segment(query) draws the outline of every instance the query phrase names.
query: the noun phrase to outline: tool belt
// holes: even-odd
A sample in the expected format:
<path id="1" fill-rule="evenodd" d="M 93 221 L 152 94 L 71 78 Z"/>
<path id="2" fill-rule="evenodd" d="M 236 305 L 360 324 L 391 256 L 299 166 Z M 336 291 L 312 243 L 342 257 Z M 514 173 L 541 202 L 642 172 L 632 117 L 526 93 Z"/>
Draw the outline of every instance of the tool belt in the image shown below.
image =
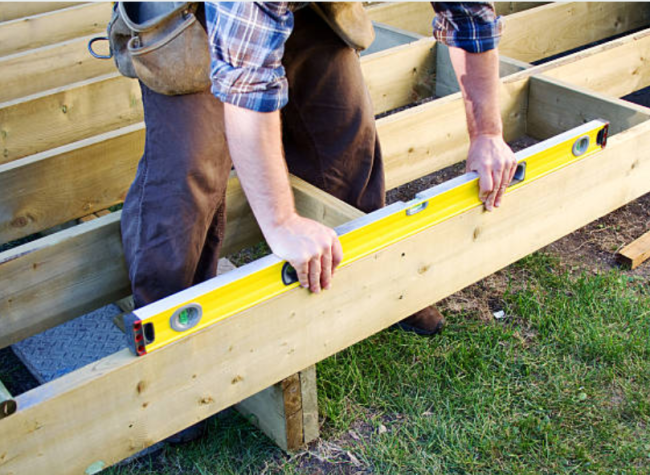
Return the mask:
<path id="1" fill-rule="evenodd" d="M 199 7 L 203 9 L 203 4 L 196 2 L 116 2 L 107 30 L 108 37 L 99 37 L 89 40 L 88 49 L 93 56 L 100 59 L 113 59 L 120 73 L 127 77 L 140 79 L 149 89 L 164 95 L 176 95 L 200 92 L 210 88 L 210 57 L 208 35 L 196 16 Z M 347 45 L 357 50 L 367 49 L 374 39 L 374 28 L 361 3 L 349 2 L 332 2 L 328 3 L 311 3 L 311 7 L 318 13 Z M 92 48 L 95 41 L 109 41 L 110 52 L 107 56 L 96 53 Z"/>
<path id="2" fill-rule="evenodd" d="M 93 38 L 88 46 L 92 55 L 101 59 L 113 58 L 120 73 L 127 77 L 140 79 L 151 90 L 166 95 L 176 95 L 200 92 L 210 87 L 210 62 L 209 43 L 206 31 L 196 17 L 197 8 L 203 5 L 195 2 L 117 2 L 107 29 L 108 37 Z M 108 39 L 110 46 L 110 55 L 100 55 L 93 51 L 93 42 Z"/>

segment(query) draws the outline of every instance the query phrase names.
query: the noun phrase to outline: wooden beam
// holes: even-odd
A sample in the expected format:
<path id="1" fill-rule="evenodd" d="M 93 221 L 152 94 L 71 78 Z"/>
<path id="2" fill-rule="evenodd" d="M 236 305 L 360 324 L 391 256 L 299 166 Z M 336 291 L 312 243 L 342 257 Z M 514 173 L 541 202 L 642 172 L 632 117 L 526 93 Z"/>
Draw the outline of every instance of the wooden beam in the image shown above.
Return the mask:
<path id="1" fill-rule="evenodd" d="M 429 2 L 396 2 L 392 3 L 384 3 L 367 6 L 366 10 L 373 21 L 416 33 L 429 38 L 432 34 L 432 23 L 434 16 L 434 11 Z M 495 7 L 498 15 L 509 15 L 521 11 L 526 10 L 544 5 L 546 2 L 496 2 Z"/>
<path id="2" fill-rule="evenodd" d="M 431 303 L 447 296 L 650 191 L 650 125 L 649 121 L 612 137 L 606 150 L 513 191 L 499 210 L 489 214 L 478 208 L 453 218 L 340 269 L 332 289 L 317 295 L 297 288 L 138 359 L 124 350 L 17 397 L 20 411 L 0 422 L 2 470 L 11 473 L 82 473 L 90 467 L 103 468 L 241 400 L 286 377 L 361 340 Z M 69 417 L 69 407 L 75 407 L 75 417 Z"/>
<path id="3" fill-rule="evenodd" d="M 619 133 L 645 121 L 650 117 L 650 109 L 627 102 L 619 99 L 611 98 L 554 79 L 541 76 L 533 76 L 530 80 L 530 88 L 528 122 L 528 135 L 540 139 L 544 139 L 578 126 L 595 119 L 604 119 L 610 122 L 609 135 Z"/>
<path id="4" fill-rule="evenodd" d="M 109 74 L 10 101 L 0 104 L 1 146 L 0 164 L 132 124 L 143 119 L 140 88 L 137 81 L 123 77 L 117 71 Z M 435 77 L 435 57 L 432 46 L 436 43 L 432 40 L 423 40 L 406 47 L 395 48 L 362 59 L 362 70 L 370 91 L 376 113 L 384 112 L 433 94 Z"/>
<path id="5" fill-rule="evenodd" d="M 650 232 L 647 232 L 631 243 L 624 247 L 621 251 L 617 253 L 617 261 L 623 266 L 629 269 L 635 269 L 649 258 L 650 258 Z"/>
<path id="6" fill-rule="evenodd" d="M 553 77 L 572 84 L 615 97 L 622 97 L 640 89 L 650 86 L 650 68 L 648 64 L 650 56 L 650 28 L 640 32 L 549 62 L 537 67 L 536 71 L 543 72 L 546 76 Z"/>
<path id="7" fill-rule="evenodd" d="M 429 2 L 399 2 L 397 3 L 384 3 L 376 5 L 371 5 L 365 8 L 371 20 L 428 37 L 432 36 L 432 22 L 434 15 L 434 11 Z"/>
<path id="8" fill-rule="evenodd" d="M 0 23 L 0 56 L 13 54 L 47 45 L 72 39 L 77 37 L 101 33 L 105 35 L 108 22 L 111 16 L 112 6 L 108 1 L 88 4 L 80 4 L 50 12 L 41 13 L 36 15 L 7 22 Z"/>
<path id="9" fill-rule="evenodd" d="M 10 21 L 24 17 L 30 16 L 53 11 L 77 5 L 75 2 L 21 2 L 15 1 L 13 2 L 4 2 L 0 3 L 0 22 Z"/>
<path id="10" fill-rule="evenodd" d="M 391 189 L 418 178 L 464 160 L 469 146 L 464 107 L 460 94 L 455 94 L 385 117 L 376 122 L 384 156 L 387 189 Z M 511 140 L 524 134 L 526 129 L 526 115 L 528 96 L 528 81 L 525 79 L 514 82 L 501 84 L 501 109 L 506 139 Z"/>
<path id="11" fill-rule="evenodd" d="M 0 201 L 0 242 L 7 242 L 89 214 L 122 202 L 133 178 L 144 146 L 144 124 L 136 124 L 131 126 L 35 155 L 0 165 L 0 187 L 3 191 Z"/>
<path id="12" fill-rule="evenodd" d="M 545 58 L 619 34 L 650 24 L 650 7 L 647 3 L 633 2 L 576 2 L 572 3 L 554 3 L 506 16 L 506 26 L 499 47 L 499 54 L 526 62 L 532 62 Z"/>
<path id="13" fill-rule="evenodd" d="M 116 212 L 0 253 L 0 348 L 21 340 L 29 336 L 130 295 L 130 286 L 123 255 L 120 231 L 121 212 Z M 234 174 L 229 180 L 227 194 L 228 212 L 226 236 L 222 254 L 227 255 L 262 240 L 261 234 L 246 202 L 237 178 Z M 304 216 L 317 220 L 329 226 L 335 227 L 363 213 L 295 177 L 291 177 L 298 211 Z"/>
<path id="14" fill-rule="evenodd" d="M 0 58 L 0 102 L 4 102 L 51 89 L 110 73 L 116 71 L 113 60 L 99 60 L 91 56 L 87 49 L 87 43 L 91 36 L 74 39 L 24 52 L 5 56 Z"/>
<path id="15" fill-rule="evenodd" d="M 143 111 L 141 99 L 141 92 L 138 81 L 124 77 L 117 73 L 109 74 L 27 97 L 0 104 L 0 122 L 1 126 L 0 143 L 2 150 L 0 164 L 41 152 L 134 124 L 143 120 Z"/>
<path id="16" fill-rule="evenodd" d="M 496 12 L 499 15 L 505 16 L 539 7 L 549 3 L 550 2 L 524 2 L 517 1 L 513 2 L 495 2 L 495 6 Z"/>
<path id="17" fill-rule="evenodd" d="M 361 64 L 365 81 L 371 96 L 375 113 L 379 114 L 411 103 L 423 98 L 433 96 L 435 89 L 435 39 L 425 38 L 406 45 L 400 46 L 367 56 L 361 58 Z"/>
<path id="18" fill-rule="evenodd" d="M 122 201 L 135 174 L 136 167 L 144 146 L 144 125 L 140 123 L 42 153 L 0 165 L 0 188 L 7 191 L 1 196 L 0 219 L 0 242 L 14 240 L 108 207 Z M 447 101 L 440 100 L 407 110 L 379 120 L 377 126 L 384 153 L 388 188 L 394 187 L 462 160 L 468 146 L 463 104 L 458 96 Z M 504 86 L 502 106 L 507 137 L 516 137 L 525 131 L 524 113 L 526 106 L 526 79 L 517 83 Z M 229 200 L 231 210 L 238 214 L 248 212 L 244 199 Z M 241 236 L 251 235 L 250 229 L 238 229 L 232 231 Z M 250 221 L 243 221 L 237 224 L 249 225 Z M 246 206 L 240 212 L 237 206 Z"/>

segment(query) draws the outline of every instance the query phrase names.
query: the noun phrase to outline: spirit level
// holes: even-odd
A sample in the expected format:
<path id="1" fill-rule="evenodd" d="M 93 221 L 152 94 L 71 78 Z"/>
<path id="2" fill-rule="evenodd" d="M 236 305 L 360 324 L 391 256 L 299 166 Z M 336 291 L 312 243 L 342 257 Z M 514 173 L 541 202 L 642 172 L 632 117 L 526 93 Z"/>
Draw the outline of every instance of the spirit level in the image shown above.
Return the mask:
<path id="1" fill-rule="evenodd" d="M 127 314 L 124 318 L 128 344 L 134 353 L 140 356 L 180 339 L 190 334 L 299 286 L 295 273 L 287 263 L 271 255 Z M 478 173 L 470 172 L 417 194 L 415 198 L 407 203 L 399 202 L 345 224 L 337 229 L 344 252 L 342 267 L 459 214 L 483 205 L 478 197 Z M 597 152 L 607 144 L 608 122 L 601 120 L 595 120 L 516 153 L 517 171 L 507 193 Z"/>

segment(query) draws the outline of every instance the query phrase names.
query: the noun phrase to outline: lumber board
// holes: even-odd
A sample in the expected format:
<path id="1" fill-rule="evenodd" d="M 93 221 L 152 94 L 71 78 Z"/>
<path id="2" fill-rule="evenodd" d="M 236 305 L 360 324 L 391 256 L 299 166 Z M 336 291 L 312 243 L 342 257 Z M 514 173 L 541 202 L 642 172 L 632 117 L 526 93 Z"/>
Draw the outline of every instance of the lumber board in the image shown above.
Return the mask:
<path id="1" fill-rule="evenodd" d="M 372 5 L 365 8 L 372 21 L 392 26 L 407 31 L 430 37 L 432 34 L 432 22 L 434 15 L 434 11 L 429 2 L 399 2 L 395 3 L 387 3 L 376 5 Z"/>
<path id="2" fill-rule="evenodd" d="M 0 242 L 7 242 L 92 213 L 122 202 L 135 175 L 137 164 L 144 146 L 144 125 L 140 123 L 62 147 L 0 165 L 0 187 L 3 191 L 0 201 Z"/>
<path id="3" fill-rule="evenodd" d="M 130 294 L 130 286 L 123 257 L 119 224 L 121 213 L 117 212 L 73 227 L 10 250 L 0 254 L 0 330 L 0 347 L 4 347 L 63 322 L 115 301 Z"/>
<path id="4" fill-rule="evenodd" d="M 87 44 L 92 35 L 73 39 L 51 45 L 6 56 L 0 58 L 0 102 L 4 102 L 58 87 L 114 72 L 116 69 L 113 60 L 99 60 L 91 56 L 87 49 Z"/>
<path id="5" fill-rule="evenodd" d="M 650 109 L 618 99 L 605 96 L 563 82 L 558 80 L 541 76 L 532 76 L 530 82 L 529 109 L 528 117 L 528 135 L 538 139 L 544 139 L 595 119 L 603 119 L 610 122 L 609 133 L 613 135 L 645 121 L 650 117 Z"/>
<path id="6" fill-rule="evenodd" d="M 629 244 L 625 246 L 622 250 L 617 253 L 617 259 L 620 264 L 629 269 L 635 269 L 649 258 L 650 258 L 650 230 Z"/>
<path id="7" fill-rule="evenodd" d="M 435 91 L 435 39 L 425 38 L 409 44 L 393 48 L 361 58 L 361 65 L 366 84 L 370 93 L 375 113 L 379 114 L 411 103 L 423 98 L 432 96 Z"/>
<path id="8" fill-rule="evenodd" d="M 3 194 L 0 215 L 0 241 L 11 241 L 108 207 L 120 201 L 125 195 L 133 177 L 144 146 L 144 124 L 138 123 L 122 129 L 0 165 L 0 185 L 8 192 Z M 462 160 L 469 146 L 461 97 L 450 97 L 450 101 L 439 100 L 386 117 L 378 121 L 377 126 L 384 153 L 388 188 L 394 187 Z M 527 88 L 526 79 L 504 86 L 502 106 L 506 136 L 512 138 L 524 134 Z M 249 236 L 251 229 L 233 229 L 238 235 Z M 229 199 L 230 206 L 239 206 L 243 201 Z M 240 221 L 248 226 L 249 221 Z"/>
<path id="9" fill-rule="evenodd" d="M 1 470 L 11 473 L 83 473 L 90 467 L 105 467 L 241 400 L 365 338 L 425 306 L 451 294 L 650 191 L 650 157 L 645 152 L 650 146 L 650 123 L 646 122 L 612 137 L 605 150 L 513 191 L 503 207 L 490 214 L 478 208 L 453 218 L 340 269 L 332 289 L 317 296 L 297 288 L 139 359 L 124 350 L 17 397 L 20 411 L 0 422 Z M 68 408 L 75 407 L 75 418 L 70 418 Z"/>
<path id="10" fill-rule="evenodd" d="M 107 24 L 111 16 L 112 6 L 110 2 L 99 2 L 88 4 L 79 4 L 51 12 L 47 12 L 7 22 L 0 23 L 0 56 L 13 54 L 47 45 L 64 41 L 78 37 L 93 34 L 105 34 Z"/>
<path id="11" fill-rule="evenodd" d="M 36 2 L 15 1 L 11 2 L 4 2 L 0 3 L 0 22 L 3 22 L 53 11 L 76 5 L 78 3 L 72 2 Z"/>
<path id="12" fill-rule="evenodd" d="M 117 71 L 109 74 L 6 102 L 0 104 L 0 143 L 3 152 L 0 158 L 0 163 L 3 163 L 132 124 L 143 119 L 141 93 L 137 81 L 121 76 Z M 412 48 L 400 47 L 363 58 L 361 62 L 363 72 L 371 94 L 375 112 L 379 113 L 402 106 L 433 94 L 435 58 L 432 48 L 435 42 L 429 39 L 414 43 Z"/>
<path id="13" fill-rule="evenodd" d="M 650 28 L 607 43 L 593 47 L 553 61 L 537 67 L 537 71 L 542 72 L 547 76 L 556 78 L 572 84 L 615 97 L 622 97 L 640 89 L 650 86 Z"/>
<path id="14" fill-rule="evenodd" d="M 434 16 L 434 11 L 429 2 L 395 2 L 368 6 L 366 9 L 371 20 L 425 36 L 432 36 L 432 23 Z M 495 7 L 497 15 L 509 15 L 514 13 L 544 5 L 545 2 L 496 2 Z"/>
<path id="15" fill-rule="evenodd" d="M 143 109 L 141 99 L 141 92 L 138 81 L 122 76 L 117 72 L 95 78 L 34 95 L 0 104 L 0 145 L 3 152 L 0 158 L 0 164 L 55 148 L 137 123 L 143 120 Z"/>
<path id="16" fill-rule="evenodd" d="M 464 160 L 469 148 L 463 101 L 458 93 L 382 118 L 376 122 L 383 153 L 386 178 L 386 188 L 391 189 Z M 501 99 L 501 110 L 506 140 L 510 140 L 525 134 L 528 96 L 528 79 L 523 79 L 516 82 L 502 83 L 500 95 Z"/>
<path id="17" fill-rule="evenodd" d="M 124 261 L 119 224 L 122 212 L 116 212 L 0 253 L 0 348 L 21 340 L 29 336 L 130 295 L 130 285 Z M 293 176 L 291 180 L 296 200 L 296 208 L 302 215 L 335 227 L 364 213 Z M 227 193 L 228 211 L 226 235 L 222 254 L 227 255 L 261 240 L 261 234 L 246 202 L 236 175 L 232 175 L 229 180 Z"/>
<path id="18" fill-rule="evenodd" d="M 537 61 L 582 46 L 650 24 L 650 7 L 647 3 L 635 2 L 574 2 L 572 3 L 554 3 L 506 16 L 504 33 L 499 45 L 499 54 L 526 62 Z"/>

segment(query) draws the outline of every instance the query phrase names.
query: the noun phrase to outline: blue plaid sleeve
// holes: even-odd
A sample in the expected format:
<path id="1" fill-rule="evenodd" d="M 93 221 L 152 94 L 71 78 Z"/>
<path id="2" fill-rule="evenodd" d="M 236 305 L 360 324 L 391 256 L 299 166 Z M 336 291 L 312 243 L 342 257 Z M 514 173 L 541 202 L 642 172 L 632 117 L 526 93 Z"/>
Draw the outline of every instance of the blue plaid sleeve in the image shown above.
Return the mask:
<path id="1" fill-rule="evenodd" d="M 496 48 L 502 33 L 504 25 L 501 17 L 496 15 L 493 4 L 489 2 L 431 2 L 436 13 L 433 23 L 433 34 L 436 39 L 448 46 L 457 47 L 471 53 L 481 53 Z"/>
<path id="2" fill-rule="evenodd" d="M 220 100 L 240 107 L 260 112 L 269 112 L 281 109 L 288 102 L 288 84 L 281 61 L 284 53 L 284 45 L 293 28 L 293 14 L 288 8 L 288 2 L 205 2 L 207 28 L 210 43 L 212 92 Z"/>

